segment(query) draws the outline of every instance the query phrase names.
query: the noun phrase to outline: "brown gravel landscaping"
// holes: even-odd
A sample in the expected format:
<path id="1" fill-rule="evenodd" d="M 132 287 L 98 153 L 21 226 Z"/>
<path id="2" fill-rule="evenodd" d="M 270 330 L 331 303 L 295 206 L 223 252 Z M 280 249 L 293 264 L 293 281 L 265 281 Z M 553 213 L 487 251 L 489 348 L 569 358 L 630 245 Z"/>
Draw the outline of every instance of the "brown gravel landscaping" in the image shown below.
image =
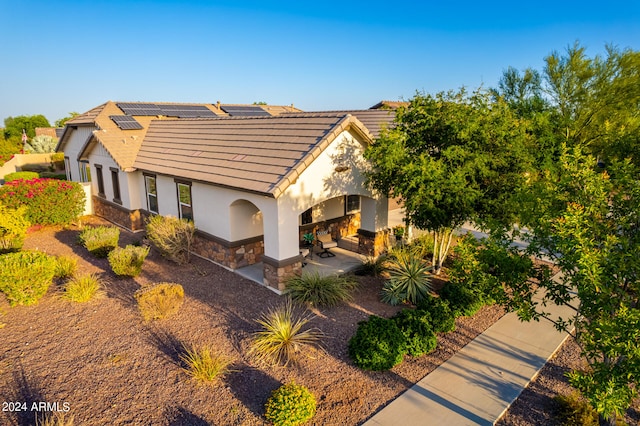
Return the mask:
<path id="1" fill-rule="evenodd" d="M 347 354 L 347 342 L 355 332 L 358 323 L 372 314 L 389 317 L 401 308 L 381 304 L 378 297 L 383 281 L 372 277 L 358 277 L 360 284 L 351 303 L 329 309 L 315 310 L 312 325 L 324 331 L 323 350 L 301 360 L 298 366 L 268 367 L 258 365 L 246 355 L 252 333 L 259 329 L 255 321 L 266 310 L 283 302 L 283 298 L 270 290 L 203 259 L 193 258 L 190 264 L 180 266 L 163 259 L 153 248 L 137 278 L 118 278 L 111 272 L 107 259 L 95 259 L 77 243 L 78 227 L 44 228 L 32 231 L 27 238 L 24 249 L 38 249 L 54 255 L 77 256 L 79 272 L 96 272 L 107 282 L 104 297 L 84 304 L 68 302 L 58 297 L 60 290 L 54 286 L 37 305 L 11 307 L 0 295 L 0 401 L 5 402 L 28 402 L 27 412 L 0 412 L 0 425 L 34 425 L 33 402 L 67 404 L 77 425 L 265 425 L 264 405 L 271 392 L 279 386 L 292 380 L 309 388 L 318 401 L 317 413 L 312 423 L 320 425 L 355 425 L 361 423 L 460 349 L 504 314 L 500 307 L 485 307 L 472 318 L 458 318 L 456 332 L 438 335 L 438 346 L 435 352 L 419 358 L 406 357 L 404 362 L 387 372 L 367 372 L 354 367 Z M 561 375 L 577 362 L 576 348 L 567 343 L 501 421 L 501 425 L 552 425 L 553 394 L 569 389 Z M 216 385 L 201 385 L 190 379 L 181 369 L 179 355 L 182 345 L 211 343 L 234 359 L 231 373 Z M 143 322 L 132 295 L 142 285 L 162 281 L 181 283 L 185 290 L 185 302 L 177 315 L 161 321 Z M 140 240 L 142 235 L 121 231 L 120 246 Z M 631 424 L 638 424 L 638 411 L 631 410 Z M 98 218 L 87 218 L 84 223 L 107 224 Z"/>

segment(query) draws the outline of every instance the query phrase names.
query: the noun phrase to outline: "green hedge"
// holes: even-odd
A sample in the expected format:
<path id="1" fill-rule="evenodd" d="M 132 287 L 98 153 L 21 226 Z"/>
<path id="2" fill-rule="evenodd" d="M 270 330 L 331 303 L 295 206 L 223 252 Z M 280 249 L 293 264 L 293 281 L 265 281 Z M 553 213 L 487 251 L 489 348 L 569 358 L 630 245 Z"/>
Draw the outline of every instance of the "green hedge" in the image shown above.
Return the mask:
<path id="1" fill-rule="evenodd" d="M 85 192 L 79 183 L 53 179 L 39 178 L 35 179 L 10 181 L 0 188 L 0 202 L 8 207 L 16 209 L 22 206 L 26 207 L 26 217 L 32 225 L 68 224 L 75 220 L 83 213 L 85 205 Z"/>
<path id="2" fill-rule="evenodd" d="M 356 333 L 350 340 L 348 344 L 348 352 L 355 365 L 363 369 L 368 370 L 380 371 L 387 370 L 402 362 L 404 356 L 407 350 L 407 344 L 405 336 L 394 320 L 371 315 L 367 321 L 360 322 Z"/>
<path id="3" fill-rule="evenodd" d="M 37 172 L 27 171 L 19 171 L 21 172 L 16 172 L 10 173 L 4 176 L 4 179 L 5 183 L 21 179 L 28 180 L 35 179 L 39 178 L 39 174 Z"/>
<path id="4" fill-rule="evenodd" d="M 21 251 L 21 252 L 5 254 L 0 256 L 0 289 L 6 296 L 11 305 L 31 305 L 37 303 L 40 298 L 45 295 L 55 276 L 57 264 L 57 259 L 44 253 L 36 251 Z"/>

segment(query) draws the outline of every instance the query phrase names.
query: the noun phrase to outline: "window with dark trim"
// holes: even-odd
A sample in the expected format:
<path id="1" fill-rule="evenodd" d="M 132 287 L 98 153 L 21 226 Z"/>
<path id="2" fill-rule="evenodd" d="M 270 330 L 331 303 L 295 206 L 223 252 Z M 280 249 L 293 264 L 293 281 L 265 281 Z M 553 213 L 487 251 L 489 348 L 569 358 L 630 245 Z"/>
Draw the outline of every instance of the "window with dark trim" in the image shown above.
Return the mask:
<path id="1" fill-rule="evenodd" d="M 345 201 L 345 215 L 348 214 L 356 213 L 356 212 L 360 211 L 360 196 L 358 195 L 347 195 Z"/>
<path id="2" fill-rule="evenodd" d="M 144 174 L 145 184 L 145 189 L 147 201 L 147 210 L 152 213 L 158 214 L 158 201 L 156 181 L 156 175 L 148 175 Z"/>
<path id="3" fill-rule="evenodd" d="M 85 160 L 79 160 L 78 163 L 80 178 L 80 182 L 90 182 L 90 175 L 89 162 Z"/>
<path id="4" fill-rule="evenodd" d="M 178 198 L 178 203 L 179 217 L 183 219 L 187 219 L 193 221 L 192 197 L 191 194 L 191 182 L 184 182 L 176 181 L 177 190 Z"/>
<path id="5" fill-rule="evenodd" d="M 301 215 L 301 223 L 302 225 L 311 224 L 313 221 L 313 208 L 309 208 L 308 210 L 304 211 Z"/>
<path id="6" fill-rule="evenodd" d="M 99 196 L 104 198 L 105 196 L 104 181 L 102 171 L 102 166 L 97 164 L 95 166 L 96 172 L 96 176 L 98 187 L 98 194 Z"/>
<path id="7" fill-rule="evenodd" d="M 122 204 L 120 189 L 119 180 L 119 172 L 117 168 L 111 168 L 110 167 L 113 190 L 113 200 L 115 203 Z"/>
<path id="8" fill-rule="evenodd" d="M 65 171 L 66 177 L 68 181 L 72 181 L 71 169 L 70 164 L 70 158 L 66 156 L 64 158 Z"/>

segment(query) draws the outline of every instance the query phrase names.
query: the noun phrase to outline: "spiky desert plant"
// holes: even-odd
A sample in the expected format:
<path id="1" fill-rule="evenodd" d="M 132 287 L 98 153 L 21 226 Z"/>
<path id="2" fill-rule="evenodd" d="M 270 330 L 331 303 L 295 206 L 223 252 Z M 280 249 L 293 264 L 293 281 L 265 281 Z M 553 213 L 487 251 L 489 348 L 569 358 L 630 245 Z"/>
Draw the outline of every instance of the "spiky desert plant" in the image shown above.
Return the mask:
<path id="1" fill-rule="evenodd" d="M 248 353 L 254 356 L 258 362 L 262 362 L 272 365 L 282 364 L 287 365 L 291 362 L 296 362 L 300 354 L 310 356 L 309 351 L 313 350 L 323 334 L 320 330 L 313 328 L 303 329 L 312 318 L 303 314 L 295 314 L 292 301 L 288 300 L 282 305 L 269 310 L 256 321 L 263 328 L 255 333 Z"/>
<path id="2" fill-rule="evenodd" d="M 290 278 L 286 283 L 284 294 L 287 295 L 294 301 L 302 303 L 308 303 L 313 306 L 326 307 L 331 307 L 343 302 L 353 299 L 351 293 L 358 284 L 354 277 L 333 275 L 323 276 L 319 272 L 315 271 Z"/>
<path id="3" fill-rule="evenodd" d="M 382 291 L 382 300 L 386 303 L 394 305 L 406 301 L 415 304 L 425 298 L 433 289 L 431 281 L 430 266 L 421 258 L 419 254 L 412 250 L 400 249 L 393 252 L 388 265 L 388 269 L 390 278 L 385 284 Z"/>
<path id="4" fill-rule="evenodd" d="M 219 352 L 212 345 L 204 345 L 200 346 L 193 345 L 189 346 L 183 346 L 184 353 L 180 355 L 180 359 L 184 365 L 183 370 L 193 379 L 206 384 L 213 384 L 220 380 L 225 375 L 231 371 L 230 366 L 233 361 L 231 358 Z"/>
<path id="5" fill-rule="evenodd" d="M 103 295 L 102 285 L 102 281 L 98 275 L 94 273 L 74 277 L 67 281 L 64 287 L 63 297 L 68 300 L 81 303 L 97 298 Z"/>

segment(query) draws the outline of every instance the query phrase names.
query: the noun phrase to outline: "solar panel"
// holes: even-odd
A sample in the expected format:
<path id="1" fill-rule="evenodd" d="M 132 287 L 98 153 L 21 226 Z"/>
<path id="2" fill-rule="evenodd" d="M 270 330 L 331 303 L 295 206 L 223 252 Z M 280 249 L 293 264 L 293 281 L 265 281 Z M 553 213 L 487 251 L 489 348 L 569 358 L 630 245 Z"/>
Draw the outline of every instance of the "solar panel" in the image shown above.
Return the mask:
<path id="1" fill-rule="evenodd" d="M 173 116 L 181 118 L 209 117 L 216 117 L 216 114 L 214 113 L 206 107 L 201 105 L 158 105 L 162 111 L 164 115 L 169 116 Z"/>
<path id="2" fill-rule="evenodd" d="M 115 122 L 120 129 L 125 130 L 136 130 L 144 128 L 140 123 L 136 121 L 134 117 L 127 115 L 113 115 L 109 118 Z"/>
<path id="3" fill-rule="evenodd" d="M 120 103 L 116 105 L 127 115 L 142 116 L 153 116 L 162 115 L 162 111 L 159 106 L 154 104 L 132 103 Z"/>
<path id="4" fill-rule="evenodd" d="M 259 106 L 251 105 L 245 105 L 241 106 L 221 106 L 221 109 L 227 113 L 232 116 L 239 117 L 259 116 L 268 117 L 272 115 L 270 114 Z"/>

